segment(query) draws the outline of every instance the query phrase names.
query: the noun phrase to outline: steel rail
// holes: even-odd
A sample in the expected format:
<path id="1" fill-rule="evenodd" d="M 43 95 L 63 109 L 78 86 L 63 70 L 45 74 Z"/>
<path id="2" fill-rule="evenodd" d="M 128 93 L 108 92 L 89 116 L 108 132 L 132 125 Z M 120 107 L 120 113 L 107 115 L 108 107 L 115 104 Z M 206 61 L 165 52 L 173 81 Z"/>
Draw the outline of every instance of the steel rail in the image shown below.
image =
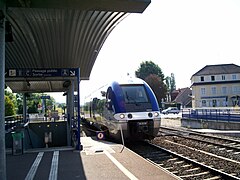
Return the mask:
<path id="1" fill-rule="evenodd" d="M 176 129 L 168 127 L 165 127 L 161 126 L 160 129 L 165 129 L 174 131 L 178 131 L 184 133 L 192 134 L 194 135 L 198 135 L 204 137 L 212 138 L 215 139 L 224 140 L 234 143 L 232 142 L 236 143 L 240 143 L 240 140 L 235 139 L 231 139 L 222 137 L 216 136 L 205 134 L 199 133 L 201 132 L 196 132 L 192 130 L 188 130 Z"/>
<path id="2" fill-rule="evenodd" d="M 175 133 L 170 133 L 168 134 L 173 135 L 183 138 L 196 141 L 205 143 L 210 144 L 217 146 L 223 147 L 226 148 L 235 150 L 240 151 L 240 142 L 237 143 L 239 143 L 239 147 L 234 146 L 229 144 L 223 144 L 215 142 L 204 140 L 192 137 L 189 137 L 181 134 Z M 213 137 L 206 137 L 209 138 L 220 140 L 224 140 L 226 139 L 221 139 Z M 200 136 L 202 137 L 201 134 Z M 236 143 L 235 141 L 234 143 Z"/>
<path id="3" fill-rule="evenodd" d="M 184 155 L 181 155 L 169 150 L 158 146 L 149 142 L 148 144 L 157 148 L 161 150 L 171 154 L 172 155 L 177 156 L 177 157 L 182 159 L 195 165 L 199 166 L 204 169 L 208 170 L 214 174 L 216 175 L 220 175 L 222 178 L 226 179 L 230 180 L 228 179 L 233 179 L 240 180 L 240 178 L 224 172 L 214 168 L 201 163 L 191 159 L 183 156 Z"/>

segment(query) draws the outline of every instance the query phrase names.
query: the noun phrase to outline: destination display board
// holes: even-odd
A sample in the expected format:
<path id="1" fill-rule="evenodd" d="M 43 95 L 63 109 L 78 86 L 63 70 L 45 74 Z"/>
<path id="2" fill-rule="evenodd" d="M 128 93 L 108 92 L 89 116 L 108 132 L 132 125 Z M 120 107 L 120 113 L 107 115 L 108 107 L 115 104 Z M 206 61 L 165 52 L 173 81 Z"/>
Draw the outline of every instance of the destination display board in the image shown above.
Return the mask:
<path id="1" fill-rule="evenodd" d="M 64 69 L 58 68 L 54 68 L 52 69 L 7 69 L 5 76 L 6 77 L 73 77 L 77 76 L 78 69 L 76 68 L 62 68 Z"/>

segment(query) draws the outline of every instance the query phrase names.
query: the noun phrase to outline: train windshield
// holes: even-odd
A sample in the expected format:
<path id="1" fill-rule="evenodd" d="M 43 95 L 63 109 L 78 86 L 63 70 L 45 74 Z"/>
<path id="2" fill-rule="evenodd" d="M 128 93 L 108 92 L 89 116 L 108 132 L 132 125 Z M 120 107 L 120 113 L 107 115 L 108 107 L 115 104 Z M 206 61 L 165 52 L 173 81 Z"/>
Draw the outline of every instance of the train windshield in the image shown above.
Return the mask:
<path id="1" fill-rule="evenodd" d="M 121 85 L 124 96 L 125 103 L 148 103 L 149 101 L 149 100 L 144 87 L 143 85 L 135 85 L 133 86 L 122 86 Z"/>

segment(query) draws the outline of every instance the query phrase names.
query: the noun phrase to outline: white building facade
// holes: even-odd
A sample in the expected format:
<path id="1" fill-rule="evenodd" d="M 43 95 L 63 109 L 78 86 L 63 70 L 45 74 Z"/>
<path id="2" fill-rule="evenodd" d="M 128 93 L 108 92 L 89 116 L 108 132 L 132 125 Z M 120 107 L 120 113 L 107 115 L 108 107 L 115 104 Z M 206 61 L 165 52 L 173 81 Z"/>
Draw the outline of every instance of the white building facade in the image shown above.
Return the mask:
<path id="1" fill-rule="evenodd" d="M 196 73 L 191 77 L 192 89 L 192 108 L 215 107 L 233 107 L 240 106 L 240 66 L 233 64 L 220 64 L 218 65 L 208 65 L 203 68 Z"/>

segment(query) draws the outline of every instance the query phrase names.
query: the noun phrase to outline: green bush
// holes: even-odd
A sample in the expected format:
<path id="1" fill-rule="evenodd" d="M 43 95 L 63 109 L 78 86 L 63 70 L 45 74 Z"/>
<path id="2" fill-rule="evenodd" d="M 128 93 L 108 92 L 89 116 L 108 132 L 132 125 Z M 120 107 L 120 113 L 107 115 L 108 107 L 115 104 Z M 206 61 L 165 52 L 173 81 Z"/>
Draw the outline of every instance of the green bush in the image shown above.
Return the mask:
<path id="1" fill-rule="evenodd" d="M 10 116 L 15 115 L 15 109 L 14 104 L 9 97 L 10 96 L 5 96 L 5 116 Z"/>

